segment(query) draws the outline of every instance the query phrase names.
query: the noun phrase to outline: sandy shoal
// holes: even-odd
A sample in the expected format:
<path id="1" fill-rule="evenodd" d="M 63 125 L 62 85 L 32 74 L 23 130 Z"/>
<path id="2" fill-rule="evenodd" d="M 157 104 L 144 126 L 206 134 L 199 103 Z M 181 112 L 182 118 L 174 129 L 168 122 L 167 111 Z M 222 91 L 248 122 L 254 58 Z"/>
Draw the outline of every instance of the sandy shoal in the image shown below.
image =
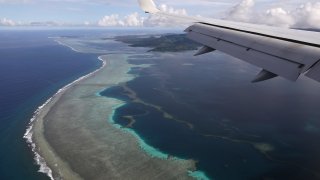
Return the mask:
<path id="1" fill-rule="evenodd" d="M 192 179 L 188 174 L 188 170 L 194 170 L 194 162 L 190 160 L 184 160 L 172 158 L 166 159 L 156 158 L 149 155 L 141 148 L 141 144 L 136 137 L 113 124 L 111 119 L 115 108 L 121 106 L 123 102 L 115 99 L 99 96 L 96 94 L 102 90 L 120 83 L 126 82 L 132 79 L 132 75 L 127 74 L 128 70 L 135 65 L 128 64 L 125 55 L 109 55 L 100 57 L 107 64 L 94 74 L 76 83 L 54 96 L 52 100 L 41 110 L 34 124 L 33 131 L 33 140 L 36 145 L 38 153 L 44 158 L 47 164 L 52 170 L 54 179 L 139 179 Z"/>

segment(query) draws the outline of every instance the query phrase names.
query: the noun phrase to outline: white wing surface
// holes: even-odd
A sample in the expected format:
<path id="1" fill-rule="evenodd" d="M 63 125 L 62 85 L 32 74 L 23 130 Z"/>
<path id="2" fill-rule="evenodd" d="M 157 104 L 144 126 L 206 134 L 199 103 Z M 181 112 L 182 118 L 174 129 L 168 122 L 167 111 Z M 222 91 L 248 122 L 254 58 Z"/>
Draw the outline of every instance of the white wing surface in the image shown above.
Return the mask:
<path id="1" fill-rule="evenodd" d="M 310 78 L 320 82 L 320 33 L 314 32 L 266 26 L 212 19 L 173 15 L 159 10 L 152 0 L 139 0 L 140 7 L 147 13 L 157 14 L 161 16 L 166 16 L 170 18 L 177 18 L 193 24 L 185 30 L 187 37 L 205 46 L 198 51 L 195 55 L 199 55 L 218 50 L 235 57 L 262 68 L 262 70 L 252 82 L 257 82 L 273 78 L 273 77 L 280 76 L 292 81 L 296 81 L 301 74 L 304 74 Z"/>

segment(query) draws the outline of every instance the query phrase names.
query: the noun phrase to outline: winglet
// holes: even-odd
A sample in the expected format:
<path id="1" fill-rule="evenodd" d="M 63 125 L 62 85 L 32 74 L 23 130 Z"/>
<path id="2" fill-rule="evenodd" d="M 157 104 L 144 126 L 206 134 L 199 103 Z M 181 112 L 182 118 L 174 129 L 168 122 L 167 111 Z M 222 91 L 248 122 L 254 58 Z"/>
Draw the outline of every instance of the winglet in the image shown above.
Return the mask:
<path id="1" fill-rule="evenodd" d="M 160 11 L 156 6 L 153 0 L 138 0 L 140 7 L 147 13 L 156 13 Z"/>

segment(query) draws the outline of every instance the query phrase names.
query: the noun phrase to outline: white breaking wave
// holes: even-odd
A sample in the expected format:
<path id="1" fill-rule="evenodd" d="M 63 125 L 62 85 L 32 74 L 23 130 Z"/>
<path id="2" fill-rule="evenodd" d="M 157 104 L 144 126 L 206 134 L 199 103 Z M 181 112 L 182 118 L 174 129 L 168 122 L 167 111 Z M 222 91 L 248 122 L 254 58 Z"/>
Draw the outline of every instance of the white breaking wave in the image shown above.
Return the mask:
<path id="1" fill-rule="evenodd" d="M 52 97 L 51 97 L 42 105 L 38 107 L 34 114 L 29 123 L 29 125 L 23 137 L 31 148 L 34 153 L 35 156 L 34 159 L 36 162 L 40 167 L 41 168 L 37 171 L 39 172 L 44 173 L 51 179 L 54 180 L 52 173 L 52 170 L 49 168 L 44 160 L 36 150 L 36 146 L 32 139 L 33 135 L 33 125 L 38 116 L 43 108 L 52 100 Z"/>
<path id="2" fill-rule="evenodd" d="M 74 48 L 69 45 L 65 44 L 60 41 L 56 39 L 55 38 L 55 42 L 56 42 L 60 45 L 67 47 L 76 52 L 81 53 L 81 51 Z"/>
<path id="3" fill-rule="evenodd" d="M 46 174 L 51 180 L 54 180 L 53 173 L 49 166 L 47 164 L 45 160 L 40 154 L 37 150 L 38 150 L 35 143 L 33 141 L 33 132 L 34 124 L 37 120 L 37 118 L 40 114 L 42 109 L 52 101 L 54 97 L 55 97 L 61 93 L 62 93 L 70 87 L 76 83 L 80 82 L 82 80 L 87 78 L 91 76 L 106 66 L 106 62 L 103 59 L 101 55 L 97 58 L 103 63 L 101 67 L 98 69 L 88 74 L 83 76 L 67 85 L 60 89 L 50 98 L 42 105 L 38 107 L 30 121 L 28 125 L 28 127 L 23 137 L 26 141 L 34 154 L 34 159 L 37 165 L 41 166 L 40 167 L 38 171 L 39 172 Z M 58 41 L 55 41 L 62 45 L 68 47 L 77 52 L 80 52 L 73 48 Z"/>

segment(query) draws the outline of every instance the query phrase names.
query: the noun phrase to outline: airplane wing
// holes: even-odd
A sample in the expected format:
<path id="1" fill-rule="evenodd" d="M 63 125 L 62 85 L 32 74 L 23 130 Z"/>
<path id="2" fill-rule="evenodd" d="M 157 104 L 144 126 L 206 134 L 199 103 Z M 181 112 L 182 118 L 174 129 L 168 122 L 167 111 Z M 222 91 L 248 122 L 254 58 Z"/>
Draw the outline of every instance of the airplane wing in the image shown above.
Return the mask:
<path id="1" fill-rule="evenodd" d="M 274 27 L 269 26 L 235 22 L 214 19 L 204 18 L 199 18 L 187 16 L 181 16 L 164 12 L 158 9 L 152 0 L 139 0 L 140 7 L 147 13 L 155 14 L 168 17 L 182 20 L 193 24 L 185 30 L 188 38 L 203 45 L 203 47 L 194 55 L 199 55 L 218 50 L 254 65 L 262 68 L 261 72 L 256 76 L 253 82 L 257 82 L 267 80 L 275 77 L 280 76 L 292 81 L 296 81 L 301 74 L 303 74 L 312 79 L 320 82 L 320 33 L 314 32 Z"/>

